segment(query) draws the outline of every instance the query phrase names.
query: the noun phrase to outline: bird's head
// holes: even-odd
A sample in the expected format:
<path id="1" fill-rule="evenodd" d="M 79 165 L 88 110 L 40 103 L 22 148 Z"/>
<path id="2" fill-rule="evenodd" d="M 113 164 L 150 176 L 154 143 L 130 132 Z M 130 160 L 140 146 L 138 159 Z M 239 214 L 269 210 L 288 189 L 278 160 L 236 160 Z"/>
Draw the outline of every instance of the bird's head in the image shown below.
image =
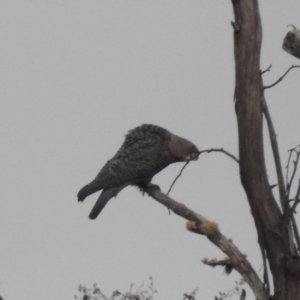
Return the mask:
<path id="1" fill-rule="evenodd" d="M 198 155 L 199 157 L 200 152 L 196 146 L 188 140 L 175 135 L 172 135 L 169 144 L 169 148 L 173 156 L 176 161 L 185 161 L 198 160 Z"/>

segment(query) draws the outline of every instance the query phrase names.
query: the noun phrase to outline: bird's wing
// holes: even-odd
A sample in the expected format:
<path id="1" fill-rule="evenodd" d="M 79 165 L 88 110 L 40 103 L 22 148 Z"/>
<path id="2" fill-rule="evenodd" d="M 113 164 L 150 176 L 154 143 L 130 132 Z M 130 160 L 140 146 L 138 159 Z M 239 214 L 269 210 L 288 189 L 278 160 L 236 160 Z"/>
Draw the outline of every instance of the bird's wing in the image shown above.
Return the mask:
<path id="1" fill-rule="evenodd" d="M 149 138 L 131 137 L 125 139 L 125 141 L 114 157 L 107 162 L 93 181 L 82 188 L 78 193 L 78 201 L 83 201 L 88 196 L 100 190 L 114 187 L 129 183 L 129 184 L 142 176 L 147 178 L 151 175 L 151 171 L 153 168 L 153 161 L 158 160 L 155 158 L 153 159 L 153 150 L 147 149 L 148 145 L 153 146 L 153 141 Z M 150 151 L 152 155 L 148 155 Z M 150 157 L 152 157 L 151 162 Z"/>
<path id="2" fill-rule="evenodd" d="M 162 141 L 149 137 L 141 138 L 134 140 L 131 139 L 130 143 L 124 143 L 115 156 L 106 163 L 91 185 L 103 188 L 108 188 L 118 186 L 127 183 L 129 184 L 139 179 L 145 179 L 152 178 L 156 172 L 157 166 L 160 162 L 160 156 L 162 145 Z"/>

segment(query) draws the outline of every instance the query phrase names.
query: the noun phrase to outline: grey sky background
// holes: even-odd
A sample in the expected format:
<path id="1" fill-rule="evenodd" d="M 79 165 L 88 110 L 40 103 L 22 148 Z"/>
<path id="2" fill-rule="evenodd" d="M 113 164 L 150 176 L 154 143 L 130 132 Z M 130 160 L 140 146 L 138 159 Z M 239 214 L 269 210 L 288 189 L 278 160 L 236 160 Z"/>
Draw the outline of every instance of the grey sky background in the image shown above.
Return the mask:
<path id="1" fill-rule="evenodd" d="M 0 152 L 2 200 L 0 210 L 0 293 L 5 300 L 48 299 L 64 300 L 73 298 L 80 283 L 91 285 L 96 282 L 105 294 L 109 295 L 116 289 L 126 291 L 131 283 L 139 285 L 151 275 L 158 293 L 156 299 L 182 299 L 182 294 L 198 287 L 198 299 L 212 299 L 219 291 L 228 292 L 240 277 L 235 271 L 228 278 L 220 268 L 212 269 L 200 263 L 204 257 L 221 259 L 225 256 L 205 238 L 185 231 L 185 220 L 169 213 L 165 208 L 132 187 L 128 187 L 109 203 L 98 219 L 91 221 L 87 217 L 99 194 L 87 198 L 83 204 L 77 203 L 76 195 L 79 189 L 93 179 L 107 160 L 113 156 L 120 146 L 127 131 L 144 123 L 153 123 L 191 140 L 202 150 L 221 146 L 237 156 L 237 132 L 233 98 L 234 85 L 233 35 L 230 23 L 233 19 L 231 1 L 185 1 L 181 0 L 123 1 L 80 0 L 22 1 L 1 1 L 1 69 Z M 240 185 L 238 166 L 233 160 L 221 154 L 214 153 L 207 155 L 203 154 L 199 161 L 190 163 L 171 192 L 172 197 L 217 223 L 224 234 L 233 239 L 242 252 L 246 253 L 254 268 L 259 272 L 261 261 L 253 221 L 245 195 Z M 260 4 L 264 35 L 261 68 L 265 69 L 272 63 L 272 71 L 264 75 L 264 85 L 273 83 L 291 65 L 300 63 L 281 49 L 282 41 L 289 29 L 288 24 L 299 26 L 300 1 L 264 0 Z M 296 68 L 281 83 L 266 93 L 278 137 L 283 165 L 287 159 L 287 150 L 300 143 L 299 130 L 300 95 L 299 72 Z M 177 164 L 169 167 L 152 180 L 166 192 L 183 165 Z M 271 183 L 277 183 L 266 135 L 267 164 Z M 255 299 L 248 288 L 248 299 Z"/>

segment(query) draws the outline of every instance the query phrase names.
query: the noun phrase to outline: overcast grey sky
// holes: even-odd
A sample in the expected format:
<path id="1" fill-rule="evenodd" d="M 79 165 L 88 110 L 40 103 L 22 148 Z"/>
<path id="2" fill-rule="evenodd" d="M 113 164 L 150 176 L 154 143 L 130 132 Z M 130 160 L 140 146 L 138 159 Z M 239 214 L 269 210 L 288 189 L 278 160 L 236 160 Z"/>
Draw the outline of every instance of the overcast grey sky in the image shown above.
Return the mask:
<path id="1" fill-rule="evenodd" d="M 182 299 L 182 294 L 198 287 L 198 299 L 212 299 L 219 291 L 228 292 L 240 277 L 235 271 L 228 278 L 220 268 L 212 269 L 200 263 L 204 257 L 221 259 L 225 256 L 205 238 L 185 231 L 185 220 L 171 214 L 152 199 L 129 187 L 109 203 L 98 219 L 92 221 L 87 218 L 98 194 L 89 197 L 81 204 L 77 203 L 76 195 L 79 189 L 93 179 L 105 162 L 115 154 L 128 130 L 144 123 L 154 123 L 191 140 L 201 149 L 221 147 L 237 155 L 237 133 L 233 99 L 234 85 L 233 39 L 230 22 L 233 18 L 231 2 L 216 0 L 205 1 L 154 0 L 150 1 L 56 0 L 3 0 L 1 4 L 1 60 L 0 161 L 1 165 L 0 270 L 0 293 L 6 300 L 73 299 L 79 283 L 90 285 L 96 282 L 107 296 L 117 289 L 125 291 L 133 281 L 138 285 L 152 275 L 158 292 L 156 299 Z M 234 161 L 221 154 L 211 153 L 189 164 L 170 195 L 206 217 L 217 222 L 222 232 L 233 240 L 243 253 L 247 254 L 254 268 L 259 271 L 261 263 L 253 222 L 245 195 L 240 185 L 238 166 Z M 270 84 L 283 74 L 289 66 L 300 62 L 281 49 L 282 41 L 288 31 L 287 24 L 299 25 L 300 2 L 293 0 L 260 0 L 264 34 L 262 53 L 262 70 L 273 64 L 272 72 L 264 74 L 265 85 Z M 299 144 L 300 110 L 300 73 L 296 68 L 277 86 L 266 92 L 278 136 L 283 164 L 287 158 L 287 149 Z M 153 179 L 165 192 L 183 165 L 178 164 L 168 167 Z M 266 138 L 270 183 L 276 183 L 268 142 Z M 249 299 L 255 299 L 248 289 Z"/>

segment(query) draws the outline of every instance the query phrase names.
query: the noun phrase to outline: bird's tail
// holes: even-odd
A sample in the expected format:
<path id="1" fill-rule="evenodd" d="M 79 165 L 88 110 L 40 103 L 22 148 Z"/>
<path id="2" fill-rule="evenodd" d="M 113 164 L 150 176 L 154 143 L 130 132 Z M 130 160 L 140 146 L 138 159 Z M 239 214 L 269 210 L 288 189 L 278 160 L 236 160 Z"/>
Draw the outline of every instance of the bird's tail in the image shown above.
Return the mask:
<path id="1" fill-rule="evenodd" d="M 88 196 L 102 189 L 103 188 L 98 185 L 100 184 L 96 184 L 95 181 L 92 181 L 92 182 L 85 186 L 79 191 L 77 197 L 78 195 L 78 201 L 81 202 Z"/>
<path id="2" fill-rule="evenodd" d="M 115 197 L 121 190 L 125 188 L 128 184 L 127 184 L 119 186 L 105 189 L 104 189 L 100 195 L 89 216 L 90 219 L 96 219 L 97 217 L 108 202 L 111 198 Z"/>

